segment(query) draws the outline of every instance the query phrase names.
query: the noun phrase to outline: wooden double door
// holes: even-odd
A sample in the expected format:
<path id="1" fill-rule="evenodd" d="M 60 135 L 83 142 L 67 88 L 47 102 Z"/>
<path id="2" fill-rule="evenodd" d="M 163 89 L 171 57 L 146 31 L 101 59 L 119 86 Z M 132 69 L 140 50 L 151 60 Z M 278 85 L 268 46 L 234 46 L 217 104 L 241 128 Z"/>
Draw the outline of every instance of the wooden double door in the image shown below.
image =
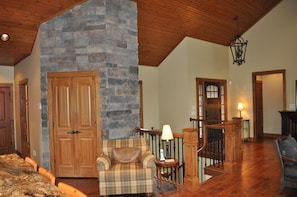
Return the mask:
<path id="1" fill-rule="evenodd" d="M 50 138 L 51 144 L 50 148 L 51 154 L 51 167 L 57 177 L 97 177 L 96 161 L 99 151 L 97 147 L 101 135 L 100 133 L 99 108 L 97 107 L 99 104 L 99 73 L 95 71 L 85 71 L 83 72 L 74 72 L 48 73 L 48 79 L 49 89 L 48 93 L 49 97 L 49 110 Z"/>

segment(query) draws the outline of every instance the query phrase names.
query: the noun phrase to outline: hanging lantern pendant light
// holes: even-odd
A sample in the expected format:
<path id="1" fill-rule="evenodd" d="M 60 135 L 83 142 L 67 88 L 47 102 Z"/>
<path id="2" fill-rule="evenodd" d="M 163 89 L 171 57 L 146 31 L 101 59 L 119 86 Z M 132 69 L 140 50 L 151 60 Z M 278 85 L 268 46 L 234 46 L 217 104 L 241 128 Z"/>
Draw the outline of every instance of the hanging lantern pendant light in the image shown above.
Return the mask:
<path id="1" fill-rule="evenodd" d="M 237 35 L 235 35 L 235 38 L 233 42 L 231 42 L 230 47 L 230 49 L 232 54 L 233 60 L 233 64 L 236 63 L 238 65 L 242 65 L 240 64 L 245 63 L 245 57 L 247 45 L 248 41 L 244 41 L 244 40 L 239 33 L 238 28 L 238 16 L 237 16 L 233 19 L 236 21 L 237 27 Z"/>

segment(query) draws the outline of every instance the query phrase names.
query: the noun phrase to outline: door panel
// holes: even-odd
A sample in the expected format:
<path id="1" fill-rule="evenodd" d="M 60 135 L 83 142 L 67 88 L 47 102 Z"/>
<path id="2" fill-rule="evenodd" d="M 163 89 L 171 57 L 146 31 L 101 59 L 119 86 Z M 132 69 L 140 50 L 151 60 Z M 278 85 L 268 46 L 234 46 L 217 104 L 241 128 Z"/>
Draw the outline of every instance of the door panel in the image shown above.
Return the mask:
<path id="1" fill-rule="evenodd" d="M 9 139 L 7 129 L 5 127 L 1 127 L 0 125 L 0 150 L 1 154 L 3 154 L 7 153 L 7 151 L 9 148 Z"/>
<path id="2" fill-rule="evenodd" d="M 95 167 L 94 166 L 96 162 L 94 160 L 94 155 L 96 155 L 96 148 L 94 148 L 95 143 L 96 145 L 95 138 L 93 137 L 89 137 L 81 135 L 78 135 L 76 136 L 78 139 L 79 137 L 77 146 L 79 147 L 79 151 L 77 151 L 77 153 L 78 163 L 80 167 L 78 170 L 78 175 L 81 176 L 87 176 L 92 177 L 93 174 L 97 172 Z M 82 156 L 83 154 L 83 158 Z"/>
<path id="3" fill-rule="evenodd" d="M 62 177 L 73 176 L 75 175 L 75 155 L 73 154 L 75 151 L 73 144 L 73 135 L 69 134 L 67 134 L 61 135 L 61 133 L 57 139 L 56 146 L 56 156 L 55 154 L 56 160 L 56 164 L 57 168 L 56 174 Z"/>
<path id="4" fill-rule="evenodd" d="M 76 146 L 78 146 L 78 151 L 76 151 L 76 158 L 78 158 L 78 164 L 80 167 L 77 172 L 78 176 L 92 176 L 92 174 L 96 173 L 96 166 L 94 160 L 96 157 L 96 150 L 97 144 L 96 135 L 95 112 L 94 108 L 95 96 L 94 82 L 91 77 L 77 77 L 73 79 L 74 94 L 76 95 L 76 111 L 77 111 L 75 120 L 78 120 L 74 123 L 76 130 L 81 133 L 75 134 L 76 142 Z"/>
<path id="5" fill-rule="evenodd" d="M 204 104 L 205 118 L 204 116 L 205 122 L 205 124 L 216 124 L 221 122 L 222 121 L 221 108 L 221 91 L 220 84 L 219 82 L 211 81 L 206 81 L 208 82 L 204 82 L 204 91 L 205 89 L 204 98 L 205 102 Z"/>
<path id="6" fill-rule="evenodd" d="M 54 82 L 55 91 L 54 100 L 54 106 L 56 106 L 55 112 L 56 122 L 58 123 L 57 127 L 60 129 L 64 128 L 65 129 L 71 130 L 71 115 L 70 96 L 71 80 L 69 77 L 68 79 L 56 80 Z"/>
<path id="7" fill-rule="evenodd" d="M 221 117 L 220 100 L 219 98 L 209 98 L 207 99 L 206 100 L 205 112 L 206 114 L 206 124 L 216 124 L 220 122 L 221 121 Z"/>
<path id="8" fill-rule="evenodd" d="M 94 100 L 92 97 L 92 84 L 93 82 L 91 78 L 87 77 L 81 77 L 73 79 L 74 88 L 75 90 L 74 94 L 76 95 L 76 100 L 77 100 L 75 108 L 77 109 L 77 119 L 78 121 L 76 127 L 82 128 L 86 129 L 92 133 L 94 125 L 93 123 L 92 125 L 92 116 L 93 118 L 92 109 L 92 99 Z"/>
<path id="9" fill-rule="evenodd" d="M 13 124 L 12 113 L 12 107 L 11 102 L 12 104 L 11 96 L 10 98 L 11 87 L 1 87 L 1 84 L 0 87 L 0 154 L 4 154 L 11 153 L 14 151 L 13 129 L 12 124 Z"/>
<path id="10" fill-rule="evenodd" d="M 74 176 L 75 172 L 75 158 L 73 154 L 74 150 L 74 138 L 71 132 L 73 128 L 71 124 L 72 120 L 70 95 L 71 93 L 71 78 L 65 78 L 61 79 L 55 79 L 53 83 L 54 88 L 53 103 L 55 107 L 54 114 L 54 119 L 55 119 L 54 123 L 55 145 L 56 145 L 55 149 L 55 153 L 57 170 L 56 174 L 63 176 L 67 175 L 70 176 Z"/>

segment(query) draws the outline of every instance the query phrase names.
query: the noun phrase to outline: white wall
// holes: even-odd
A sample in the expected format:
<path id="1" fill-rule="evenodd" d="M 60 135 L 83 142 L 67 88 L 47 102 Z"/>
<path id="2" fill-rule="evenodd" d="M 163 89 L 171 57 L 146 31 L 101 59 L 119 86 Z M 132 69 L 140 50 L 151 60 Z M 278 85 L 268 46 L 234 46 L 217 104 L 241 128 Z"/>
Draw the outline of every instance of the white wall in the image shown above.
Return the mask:
<path id="1" fill-rule="evenodd" d="M 37 163 L 41 163 L 42 148 L 41 143 L 42 142 L 41 137 L 41 114 L 39 106 L 40 102 L 40 58 L 40 45 L 39 34 L 38 34 L 35 41 L 33 49 L 31 55 L 26 58 L 19 63 L 15 67 L 15 73 L 14 77 L 16 86 L 15 87 L 16 95 L 15 93 L 16 117 L 20 116 L 19 115 L 19 90 L 18 86 L 19 82 L 25 79 L 28 79 L 29 105 L 29 122 L 30 140 L 31 156 L 39 162 Z M 16 122 L 17 150 L 21 152 L 21 144 L 19 118 L 16 118 Z M 37 153 L 35 157 L 33 154 L 33 150 Z"/>

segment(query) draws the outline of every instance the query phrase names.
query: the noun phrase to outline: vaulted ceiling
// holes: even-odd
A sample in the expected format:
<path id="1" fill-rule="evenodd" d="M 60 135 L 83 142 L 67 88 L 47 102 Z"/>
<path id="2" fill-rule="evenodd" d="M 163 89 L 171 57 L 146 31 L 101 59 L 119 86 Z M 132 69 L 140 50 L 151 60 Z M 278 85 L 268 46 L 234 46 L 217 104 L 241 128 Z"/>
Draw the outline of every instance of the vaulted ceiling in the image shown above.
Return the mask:
<path id="1" fill-rule="evenodd" d="M 281 0 L 136 0 L 138 7 L 139 65 L 158 66 L 177 45 L 186 36 L 228 46 L 237 32 L 236 23 L 234 19 L 238 15 L 239 33 L 242 34 L 245 32 L 277 5 Z M 22 0 L 18 1 L 6 0 L 0 0 L 0 33 L 8 33 L 11 37 L 9 41 L 0 43 L 0 65 L 4 65 L 13 66 L 26 57 L 31 54 L 32 49 L 38 30 L 40 24 L 51 18 L 60 14 L 65 11 L 87 0 Z"/>

